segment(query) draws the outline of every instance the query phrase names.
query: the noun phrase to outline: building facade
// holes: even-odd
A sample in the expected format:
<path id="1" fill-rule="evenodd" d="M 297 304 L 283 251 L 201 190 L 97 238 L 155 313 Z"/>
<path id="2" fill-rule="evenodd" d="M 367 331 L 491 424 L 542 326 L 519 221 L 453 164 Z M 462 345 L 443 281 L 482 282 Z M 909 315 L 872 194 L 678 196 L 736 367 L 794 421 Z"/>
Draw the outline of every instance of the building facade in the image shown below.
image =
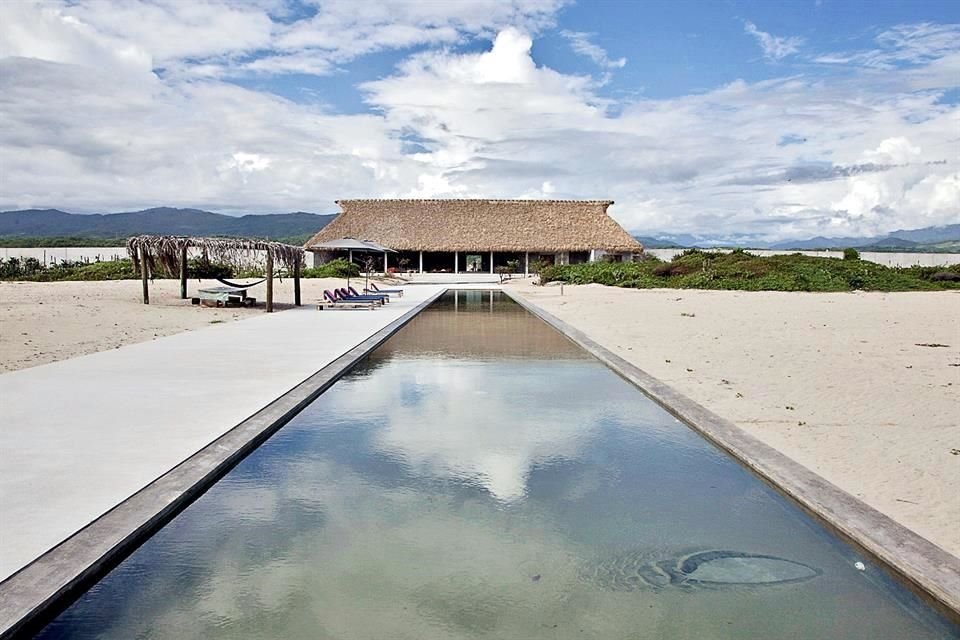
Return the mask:
<path id="1" fill-rule="evenodd" d="M 525 273 L 538 263 L 565 264 L 600 260 L 630 261 L 643 251 L 643 247 L 606 213 L 613 201 L 603 200 L 372 199 L 336 201 L 343 213 L 306 243 L 305 248 L 313 253 L 315 266 L 337 257 L 349 257 L 357 261 L 371 259 L 376 271 L 452 273 L 492 273 L 502 271 Z M 373 243 L 394 250 L 390 253 L 342 251 L 336 247 L 344 238 Z"/>

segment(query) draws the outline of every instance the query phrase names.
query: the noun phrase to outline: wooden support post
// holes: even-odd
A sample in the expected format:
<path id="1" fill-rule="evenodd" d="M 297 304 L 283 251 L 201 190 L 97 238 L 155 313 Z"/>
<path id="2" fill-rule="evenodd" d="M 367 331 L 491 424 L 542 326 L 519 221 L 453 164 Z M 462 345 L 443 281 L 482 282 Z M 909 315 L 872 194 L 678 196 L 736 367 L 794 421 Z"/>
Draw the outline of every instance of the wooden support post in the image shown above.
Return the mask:
<path id="1" fill-rule="evenodd" d="M 423 274 L 423 251 L 419 251 L 419 273 Z"/>
<path id="2" fill-rule="evenodd" d="M 527 277 L 529 276 L 529 252 L 525 252 L 524 272 L 524 276 Z"/>
<path id="3" fill-rule="evenodd" d="M 494 252 L 490 250 L 490 274 L 494 274 Z"/>
<path id="4" fill-rule="evenodd" d="M 301 275 L 301 264 L 299 259 L 297 259 L 294 264 L 294 300 L 295 306 L 301 306 L 301 283 L 300 279 Z"/>
<path id="5" fill-rule="evenodd" d="M 273 255 L 268 250 L 266 258 L 266 312 L 269 313 L 273 312 Z"/>
<path id="6" fill-rule="evenodd" d="M 458 253 L 456 250 L 454 253 L 454 265 L 453 272 L 454 274 L 458 273 Z"/>
<path id="7" fill-rule="evenodd" d="M 188 262 L 187 257 L 188 251 L 186 245 L 181 249 L 179 270 L 180 284 L 180 295 L 181 299 L 187 299 L 187 280 Z"/>
<path id="8" fill-rule="evenodd" d="M 141 274 L 143 301 L 144 304 L 149 305 L 149 293 L 148 272 L 147 253 L 145 249 L 141 247 L 139 254 Z"/>

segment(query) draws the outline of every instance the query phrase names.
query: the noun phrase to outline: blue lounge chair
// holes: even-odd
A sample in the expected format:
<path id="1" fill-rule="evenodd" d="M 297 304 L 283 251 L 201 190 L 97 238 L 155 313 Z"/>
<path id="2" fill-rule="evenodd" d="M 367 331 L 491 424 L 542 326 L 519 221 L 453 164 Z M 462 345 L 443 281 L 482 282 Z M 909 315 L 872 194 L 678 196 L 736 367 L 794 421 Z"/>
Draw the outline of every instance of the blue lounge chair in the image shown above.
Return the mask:
<path id="1" fill-rule="evenodd" d="M 385 303 L 390 301 L 389 295 L 380 293 L 376 294 L 368 294 L 370 293 L 362 294 L 358 293 L 353 287 L 347 287 L 349 288 L 339 290 L 346 296 L 354 299 L 361 298 L 378 299 Z"/>
<path id="2" fill-rule="evenodd" d="M 340 288 L 335 290 L 335 292 L 338 296 L 338 300 L 349 301 L 360 301 L 375 302 L 381 304 L 385 304 L 388 300 L 385 296 L 363 295 L 363 296 L 352 293 L 347 288 Z"/>
<path id="3" fill-rule="evenodd" d="M 370 300 L 347 300 L 341 299 L 335 291 L 325 290 L 323 293 L 323 299 L 317 303 L 317 310 L 330 309 L 372 309 L 380 307 L 381 303 Z"/>

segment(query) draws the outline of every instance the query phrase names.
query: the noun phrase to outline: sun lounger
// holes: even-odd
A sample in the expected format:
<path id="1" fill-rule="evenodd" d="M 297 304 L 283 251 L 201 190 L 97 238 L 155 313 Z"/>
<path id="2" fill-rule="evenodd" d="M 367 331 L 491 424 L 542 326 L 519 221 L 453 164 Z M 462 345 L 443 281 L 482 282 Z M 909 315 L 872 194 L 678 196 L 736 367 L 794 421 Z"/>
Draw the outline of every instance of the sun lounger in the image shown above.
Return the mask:
<path id="1" fill-rule="evenodd" d="M 255 305 L 257 299 L 247 296 L 247 287 L 236 287 L 223 286 L 219 287 L 211 287 L 200 289 L 196 304 L 211 304 L 217 306 L 226 306 L 230 305 L 251 306 Z"/>
<path id="2" fill-rule="evenodd" d="M 337 293 L 326 289 L 323 293 L 323 299 L 317 302 L 317 311 L 328 309 L 360 309 L 371 310 L 379 307 L 381 303 L 374 301 L 355 301 L 345 300 L 339 297 Z"/>
<path id="3" fill-rule="evenodd" d="M 390 302 L 390 295 L 383 293 L 367 293 L 361 294 L 358 292 L 351 286 L 346 288 L 347 294 L 351 297 L 380 297 L 386 302 Z"/>
<path id="4" fill-rule="evenodd" d="M 402 289 L 380 289 L 374 282 L 370 282 L 370 288 L 364 288 L 364 292 L 371 294 L 395 294 L 399 296 L 402 296 L 404 292 Z"/>
<path id="5" fill-rule="evenodd" d="M 384 304 L 389 301 L 389 297 L 385 295 L 374 295 L 370 294 L 362 295 L 358 294 L 355 290 L 345 288 L 341 288 L 334 291 L 338 294 L 338 299 L 353 301 L 375 301 L 381 304 Z"/>

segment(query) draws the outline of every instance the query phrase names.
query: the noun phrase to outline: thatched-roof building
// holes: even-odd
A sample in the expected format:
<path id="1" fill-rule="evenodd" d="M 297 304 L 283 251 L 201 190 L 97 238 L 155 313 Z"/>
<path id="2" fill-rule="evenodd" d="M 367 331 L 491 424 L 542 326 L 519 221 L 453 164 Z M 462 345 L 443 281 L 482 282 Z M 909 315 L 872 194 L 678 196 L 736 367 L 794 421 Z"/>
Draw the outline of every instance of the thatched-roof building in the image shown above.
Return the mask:
<path id="1" fill-rule="evenodd" d="M 377 255 L 379 269 L 385 256 L 389 266 L 402 271 L 461 272 L 492 272 L 498 267 L 511 266 L 518 272 L 526 272 L 529 264 L 538 261 L 561 264 L 583 262 L 599 259 L 631 260 L 633 255 L 642 252 L 642 246 L 606 213 L 612 201 L 596 200 L 387 199 L 337 200 L 343 213 L 306 243 L 305 248 L 315 254 L 315 265 L 338 255 L 335 243 L 346 238 L 374 242 L 399 252 L 396 256 Z"/>

